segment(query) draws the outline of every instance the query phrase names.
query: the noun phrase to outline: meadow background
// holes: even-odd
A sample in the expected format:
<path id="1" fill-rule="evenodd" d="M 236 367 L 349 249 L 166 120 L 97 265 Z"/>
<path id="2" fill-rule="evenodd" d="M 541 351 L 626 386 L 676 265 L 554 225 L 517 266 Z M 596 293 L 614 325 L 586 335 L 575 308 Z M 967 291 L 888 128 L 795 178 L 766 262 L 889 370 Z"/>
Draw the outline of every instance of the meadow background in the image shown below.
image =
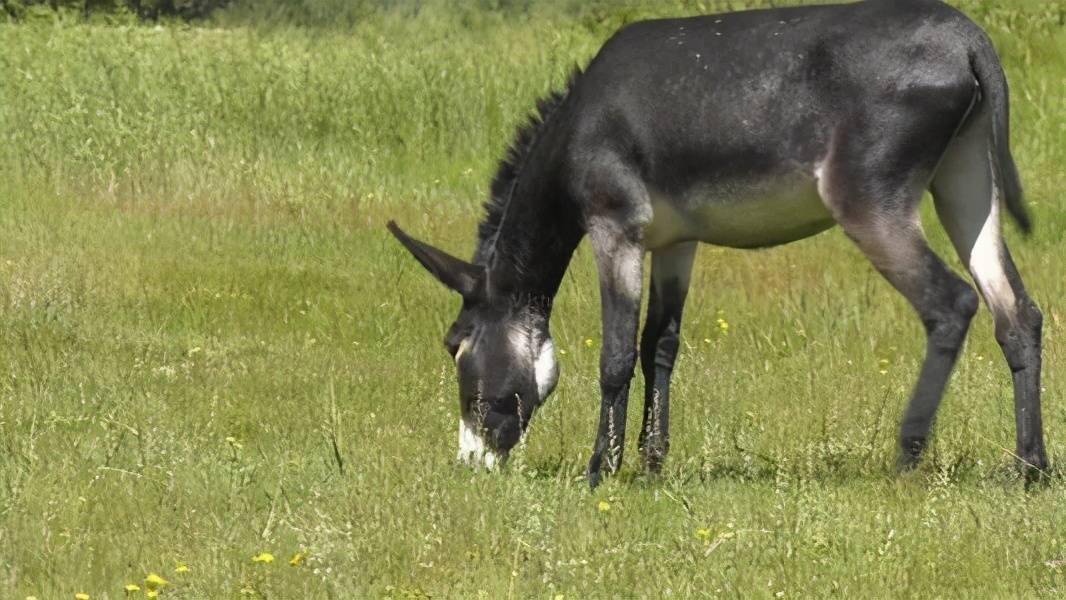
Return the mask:
<path id="1" fill-rule="evenodd" d="M 674 383 L 673 449 L 661 478 L 642 476 L 635 447 L 643 382 L 634 383 L 630 445 L 622 472 L 591 494 L 583 478 L 598 411 L 599 302 L 590 253 L 583 243 L 565 280 L 552 323 L 562 368 L 561 384 L 503 473 L 476 473 L 455 465 L 457 404 L 452 362 L 439 343 L 459 304 L 386 234 L 388 219 L 458 255 L 469 255 L 493 168 L 538 96 L 563 83 L 572 66 L 584 64 L 617 26 L 638 18 L 769 5 L 766 1 L 579 2 L 302 0 L 232 4 L 200 21 L 144 21 L 122 9 L 84 12 L 9 4 L 0 31 L 0 598 L 144 597 L 148 573 L 168 580 L 160 597 L 195 598 L 815 596 L 1058 597 L 1066 587 L 1066 485 L 1060 477 L 1027 492 L 1011 465 L 1014 428 L 1009 374 L 982 309 L 944 403 L 929 459 L 913 475 L 894 476 L 896 426 L 925 347 L 919 320 L 837 229 L 786 247 L 750 252 L 704 248 L 699 253 Z M 1066 205 L 1066 39 L 1063 2 L 956 0 L 996 41 L 1013 87 L 1013 145 L 1037 228 L 1028 240 L 1008 225 L 1007 237 L 1032 294 L 1045 311 L 1045 426 L 1052 463 L 1066 461 L 1066 305 Z M 935 248 L 960 267 L 929 210 L 924 221 Z"/>

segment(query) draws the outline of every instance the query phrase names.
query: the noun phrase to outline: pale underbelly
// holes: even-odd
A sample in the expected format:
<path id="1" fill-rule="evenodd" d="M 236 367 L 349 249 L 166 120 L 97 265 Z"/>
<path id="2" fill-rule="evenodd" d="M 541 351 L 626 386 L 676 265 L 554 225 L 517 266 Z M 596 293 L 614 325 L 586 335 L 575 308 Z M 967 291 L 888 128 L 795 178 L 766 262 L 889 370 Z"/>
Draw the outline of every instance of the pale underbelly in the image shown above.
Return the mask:
<path id="1" fill-rule="evenodd" d="M 699 241 L 716 245 L 739 248 L 753 248 L 777 245 L 805 238 L 827 229 L 835 223 L 818 192 L 816 178 L 806 174 L 795 174 L 773 180 L 741 185 L 697 186 L 674 196 L 652 191 L 653 218 L 644 228 L 644 242 L 647 249 L 652 250 L 685 241 Z"/>

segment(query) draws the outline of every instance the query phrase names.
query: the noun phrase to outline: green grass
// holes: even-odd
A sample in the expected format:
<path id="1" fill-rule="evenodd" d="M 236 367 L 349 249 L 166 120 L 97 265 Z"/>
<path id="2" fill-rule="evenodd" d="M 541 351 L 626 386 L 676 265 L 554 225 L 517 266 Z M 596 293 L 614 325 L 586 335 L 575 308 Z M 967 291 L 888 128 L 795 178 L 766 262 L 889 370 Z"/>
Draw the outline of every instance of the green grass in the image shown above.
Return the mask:
<path id="1" fill-rule="evenodd" d="M 459 302 L 423 273 L 383 229 L 389 217 L 456 254 L 469 254 L 492 168 L 535 99 L 588 59 L 617 23 L 645 15 L 696 12 L 699 4 L 611 10 L 607 3 L 562 18 L 543 6 L 527 10 L 463 9 L 440 3 L 418 12 L 377 12 L 353 28 L 311 29 L 233 24 L 217 28 L 42 24 L 0 26 L 0 598 L 125 597 L 122 586 L 156 572 L 171 581 L 162 596 L 189 598 L 419 596 L 582 598 L 592 596 L 1059 596 L 1066 586 L 1066 560 L 1066 488 L 1061 479 L 1027 493 L 1011 466 L 1014 429 L 1009 379 L 985 310 L 979 315 L 944 406 L 930 457 L 918 472 L 901 479 L 892 473 L 897 423 L 925 345 L 918 319 L 837 230 L 769 252 L 700 250 L 674 387 L 674 445 L 662 479 L 641 476 L 632 442 L 622 472 L 591 495 L 582 477 L 597 419 L 598 300 L 589 250 L 583 244 L 564 283 L 552 326 L 562 357 L 562 382 L 506 471 L 476 474 L 454 464 L 457 408 L 453 366 L 439 342 Z M 1013 88 L 1013 145 L 1037 225 L 1029 240 L 1007 229 L 1015 257 L 1045 314 L 1045 424 L 1052 462 L 1066 461 L 1064 383 L 1066 182 L 1066 45 L 1062 7 L 1052 3 L 967 1 L 960 4 L 989 30 L 1001 51 Z M 958 266 L 934 217 L 925 221 L 934 246 Z M 300 568 L 285 563 L 301 549 L 310 555 Z M 641 384 L 637 381 L 630 417 L 638 419 Z M 275 563 L 252 563 L 259 552 L 273 552 Z"/>

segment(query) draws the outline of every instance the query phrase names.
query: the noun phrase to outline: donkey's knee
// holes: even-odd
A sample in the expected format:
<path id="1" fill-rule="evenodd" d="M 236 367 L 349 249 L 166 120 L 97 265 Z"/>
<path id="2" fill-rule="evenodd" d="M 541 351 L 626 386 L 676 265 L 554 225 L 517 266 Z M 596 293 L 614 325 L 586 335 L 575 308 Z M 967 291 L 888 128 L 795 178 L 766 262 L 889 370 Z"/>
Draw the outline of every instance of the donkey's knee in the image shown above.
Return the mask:
<path id="1" fill-rule="evenodd" d="M 952 290 L 937 309 L 932 310 L 923 320 L 925 325 L 931 349 L 955 354 L 960 350 L 979 305 L 979 297 L 975 290 L 960 279 L 955 279 Z"/>
<path id="2" fill-rule="evenodd" d="M 1022 295 L 1017 300 L 1013 314 L 995 314 L 995 336 L 1002 349 L 1008 364 L 1012 372 L 1019 372 L 1033 365 L 1040 357 L 1043 322 L 1043 314 L 1037 305 L 1028 296 Z"/>
<path id="3" fill-rule="evenodd" d="M 637 360 L 637 349 L 633 348 L 603 356 L 601 362 L 600 377 L 601 388 L 606 393 L 615 393 L 629 386 L 631 380 L 633 376 Z"/>

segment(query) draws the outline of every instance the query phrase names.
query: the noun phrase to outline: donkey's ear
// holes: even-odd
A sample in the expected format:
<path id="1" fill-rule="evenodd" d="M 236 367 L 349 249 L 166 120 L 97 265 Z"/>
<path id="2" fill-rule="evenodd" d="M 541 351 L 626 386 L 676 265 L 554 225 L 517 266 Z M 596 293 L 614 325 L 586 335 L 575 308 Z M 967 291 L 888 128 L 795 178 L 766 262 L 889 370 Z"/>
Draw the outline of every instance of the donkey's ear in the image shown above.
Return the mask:
<path id="1" fill-rule="evenodd" d="M 390 220 L 386 226 L 389 230 L 411 253 L 425 268 L 447 287 L 459 293 L 466 299 L 472 299 L 477 297 L 484 281 L 484 268 L 458 259 L 440 250 L 411 237 L 398 227 L 395 222 Z"/>

